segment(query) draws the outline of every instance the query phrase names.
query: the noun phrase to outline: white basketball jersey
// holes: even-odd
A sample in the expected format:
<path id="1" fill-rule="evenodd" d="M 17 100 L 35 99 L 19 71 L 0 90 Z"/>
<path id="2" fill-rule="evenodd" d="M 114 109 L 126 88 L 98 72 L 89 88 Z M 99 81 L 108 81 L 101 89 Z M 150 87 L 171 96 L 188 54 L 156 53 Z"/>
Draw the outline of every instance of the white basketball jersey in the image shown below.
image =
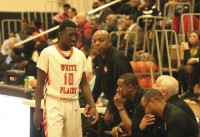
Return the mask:
<path id="1" fill-rule="evenodd" d="M 82 76 L 83 73 L 86 69 L 86 58 L 83 52 L 74 47 L 72 47 L 70 53 L 71 55 L 69 59 L 66 59 L 56 47 L 56 45 L 53 45 L 46 48 L 41 52 L 37 65 L 37 67 L 47 73 L 48 79 L 47 86 L 46 84 L 47 89 L 46 94 L 47 94 L 60 98 L 78 99 L 79 86 Z"/>

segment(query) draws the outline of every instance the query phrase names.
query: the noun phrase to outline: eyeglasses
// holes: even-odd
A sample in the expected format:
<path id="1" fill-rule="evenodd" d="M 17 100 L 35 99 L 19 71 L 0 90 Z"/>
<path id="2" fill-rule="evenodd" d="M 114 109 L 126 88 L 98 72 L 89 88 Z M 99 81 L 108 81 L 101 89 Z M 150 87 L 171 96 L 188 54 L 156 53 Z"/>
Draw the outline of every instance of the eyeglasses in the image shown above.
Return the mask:
<path id="1" fill-rule="evenodd" d="M 149 101 L 145 104 L 147 105 L 142 106 L 144 110 L 145 110 L 151 100 L 152 99 L 156 100 L 160 100 L 162 98 L 163 100 L 163 97 L 157 97 L 149 99 Z"/>
<path id="2" fill-rule="evenodd" d="M 151 99 L 146 103 L 147 104 L 141 107 L 145 110 L 151 100 Z"/>

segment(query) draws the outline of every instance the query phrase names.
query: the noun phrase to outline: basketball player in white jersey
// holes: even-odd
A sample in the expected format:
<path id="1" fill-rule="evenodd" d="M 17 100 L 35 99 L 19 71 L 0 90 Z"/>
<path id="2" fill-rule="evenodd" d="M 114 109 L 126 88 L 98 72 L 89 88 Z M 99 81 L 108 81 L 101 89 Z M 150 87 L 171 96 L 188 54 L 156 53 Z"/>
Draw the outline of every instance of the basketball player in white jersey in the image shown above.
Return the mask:
<path id="1" fill-rule="evenodd" d="M 40 130 L 40 124 L 44 124 L 45 137 L 82 137 L 81 119 L 80 108 L 78 98 L 78 92 L 80 87 L 88 103 L 87 107 L 85 109 L 85 116 L 88 117 L 92 116 L 95 119 L 93 123 L 97 122 L 98 114 L 91 93 L 85 74 L 86 66 L 86 58 L 83 52 L 74 47 L 77 38 L 77 34 L 76 25 L 71 21 L 67 20 L 62 22 L 59 27 L 58 33 L 60 41 L 56 44 L 48 47 L 44 49 L 40 55 L 37 66 L 38 67 L 37 74 L 37 82 L 35 98 L 36 99 L 34 116 L 33 117 L 34 123 L 37 129 Z M 41 105 L 41 101 L 43 94 L 43 90 L 46 85 L 44 100 L 44 111 L 43 116 L 44 120 L 42 122 Z"/>

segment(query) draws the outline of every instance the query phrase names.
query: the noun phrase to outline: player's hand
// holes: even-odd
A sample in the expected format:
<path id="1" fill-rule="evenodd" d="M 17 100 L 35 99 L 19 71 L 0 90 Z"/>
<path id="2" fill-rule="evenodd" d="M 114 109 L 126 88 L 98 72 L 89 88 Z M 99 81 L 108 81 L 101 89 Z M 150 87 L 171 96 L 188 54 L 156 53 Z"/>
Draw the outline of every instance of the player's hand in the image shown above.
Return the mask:
<path id="1" fill-rule="evenodd" d="M 40 125 L 44 125 L 43 124 L 42 114 L 41 111 L 35 111 L 33 115 L 33 120 L 35 127 L 36 125 L 37 130 L 40 130 Z"/>
<path id="2" fill-rule="evenodd" d="M 139 126 L 139 127 L 142 132 L 145 128 L 146 129 L 147 126 L 154 124 L 155 119 L 154 115 L 150 114 L 146 114 L 142 119 Z"/>
<path id="3" fill-rule="evenodd" d="M 116 95 L 114 97 L 114 103 L 117 108 L 121 108 L 125 106 L 124 105 L 126 100 L 126 98 L 124 98 L 121 94 L 120 96 L 119 92 L 116 92 Z"/>
<path id="4" fill-rule="evenodd" d="M 114 137 L 118 137 L 121 133 L 122 135 L 123 131 L 121 127 L 117 126 L 113 128 L 112 131 L 112 136 Z"/>
<path id="5" fill-rule="evenodd" d="M 84 113 L 85 117 L 90 118 L 88 117 L 92 117 L 94 119 L 91 123 L 91 124 L 95 124 L 97 121 L 99 117 L 99 115 L 97 111 L 95 106 L 92 106 L 88 104 L 85 106 Z"/>

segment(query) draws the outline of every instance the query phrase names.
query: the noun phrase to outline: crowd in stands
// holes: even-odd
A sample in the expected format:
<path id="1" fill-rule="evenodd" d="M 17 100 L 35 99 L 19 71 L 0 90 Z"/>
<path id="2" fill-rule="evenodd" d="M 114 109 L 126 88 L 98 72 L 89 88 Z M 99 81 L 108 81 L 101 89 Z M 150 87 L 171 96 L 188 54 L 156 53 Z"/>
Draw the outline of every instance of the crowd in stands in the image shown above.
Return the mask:
<path id="1" fill-rule="evenodd" d="M 97 54 L 94 49 L 94 45 L 95 43 L 92 38 L 96 31 L 101 30 L 105 30 L 110 34 L 113 47 L 124 53 L 129 61 L 133 61 L 134 51 L 134 47 L 136 52 L 146 52 L 147 50 L 143 48 L 145 43 L 144 42 L 145 37 L 151 37 L 154 33 L 154 29 L 170 29 L 175 31 L 177 35 L 181 33 L 181 22 L 180 18 L 183 13 L 191 13 L 191 8 L 186 0 L 160 0 L 159 6 L 157 0 L 123 0 L 120 5 L 107 7 L 89 16 L 84 12 L 78 12 L 80 11 L 69 4 L 64 4 L 63 11 L 55 15 L 52 19 L 54 23 L 53 27 L 58 25 L 66 20 L 71 20 L 78 26 L 78 33 L 76 47 L 84 52 L 88 61 L 87 64 L 88 68 L 86 71 L 86 75 L 87 79 L 90 83 L 90 87 L 93 88 L 95 78 L 95 61 Z M 36 67 L 39 56 L 43 49 L 57 43 L 53 41 L 58 38 L 57 30 L 47 35 L 43 35 L 16 47 L 14 45 L 19 42 L 45 31 L 43 24 L 38 18 L 31 21 L 23 20 L 22 23 L 22 27 L 20 32 L 13 32 L 9 34 L 9 38 L 5 40 L 1 46 L 0 61 L 0 81 L 6 82 L 6 71 L 12 69 L 24 70 L 27 76 L 34 76 L 36 79 Z M 199 73 L 200 69 L 200 43 L 199 16 L 193 16 L 192 27 L 194 31 L 190 31 L 190 18 L 188 15 L 183 18 L 184 24 L 184 34 L 186 34 L 186 41 L 183 41 L 182 45 L 180 48 L 184 55 L 183 62 L 178 71 L 178 75 L 177 79 L 180 85 L 179 87 L 183 97 L 195 97 L 195 100 L 199 102 L 196 98 L 198 95 L 195 93 L 200 93 L 200 77 Z M 149 98 L 148 92 L 143 99 L 143 103 L 147 103 L 145 99 L 149 100 L 151 99 L 155 102 L 159 104 L 165 105 L 171 109 L 171 105 L 165 104 L 162 99 L 157 100 L 152 96 L 161 96 L 154 93 L 156 91 L 148 91 L 153 93 L 151 98 Z M 146 126 L 143 129 L 144 123 L 137 123 L 137 127 L 130 127 L 130 125 L 125 125 L 132 134 L 136 130 L 145 130 Z M 195 0 L 193 1 L 189 0 L 188 1 L 194 8 L 194 13 L 200 13 L 199 6 L 200 8 L 200 0 Z M 106 0 L 98 0 L 94 2 L 92 8 L 94 9 L 107 4 Z M 133 91 L 143 94 L 144 90 L 139 87 L 131 87 Z M 145 111 L 139 108 L 139 110 L 143 115 L 137 119 L 145 121 Z M 173 5 L 174 2 L 186 2 L 181 6 Z M 32 87 L 35 88 L 37 83 L 37 79 L 31 82 Z M 119 125 L 113 129 L 114 134 L 116 130 L 121 130 L 121 126 Z M 139 102 L 135 102 L 132 95 L 129 101 L 134 102 L 137 106 Z M 182 110 L 180 114 L 185 116 L 187 120 L 188 118 Z M 167 7 L 167 16 L 164 15 L 165 7 Z M 162 18 L 167 17 L 167 22 L 163 22 Z M 125 79 L 130 76 L 121 76 L 121 79 Z M 116 95 L 115 100 L 120 100 Z M 150 18 L 152 17 L 159 17 L 158 19 Z M 132 122 L 136 121 L 138 120 L 134 118 Z M 120 105 L 115 102 L 115 106 Z M 162 89 L 157 88 L 159 92 Z M 138 97 L 140 102 L 141 98 L 142 97 Z M 94 101 L 98 101 L 96 97 Z M 177 95 L 177 92 L 172 95 Z M 122 35 L 118 36 L 120 32 Z M 191 125 L 195 123 L 190 122 Z"/>

